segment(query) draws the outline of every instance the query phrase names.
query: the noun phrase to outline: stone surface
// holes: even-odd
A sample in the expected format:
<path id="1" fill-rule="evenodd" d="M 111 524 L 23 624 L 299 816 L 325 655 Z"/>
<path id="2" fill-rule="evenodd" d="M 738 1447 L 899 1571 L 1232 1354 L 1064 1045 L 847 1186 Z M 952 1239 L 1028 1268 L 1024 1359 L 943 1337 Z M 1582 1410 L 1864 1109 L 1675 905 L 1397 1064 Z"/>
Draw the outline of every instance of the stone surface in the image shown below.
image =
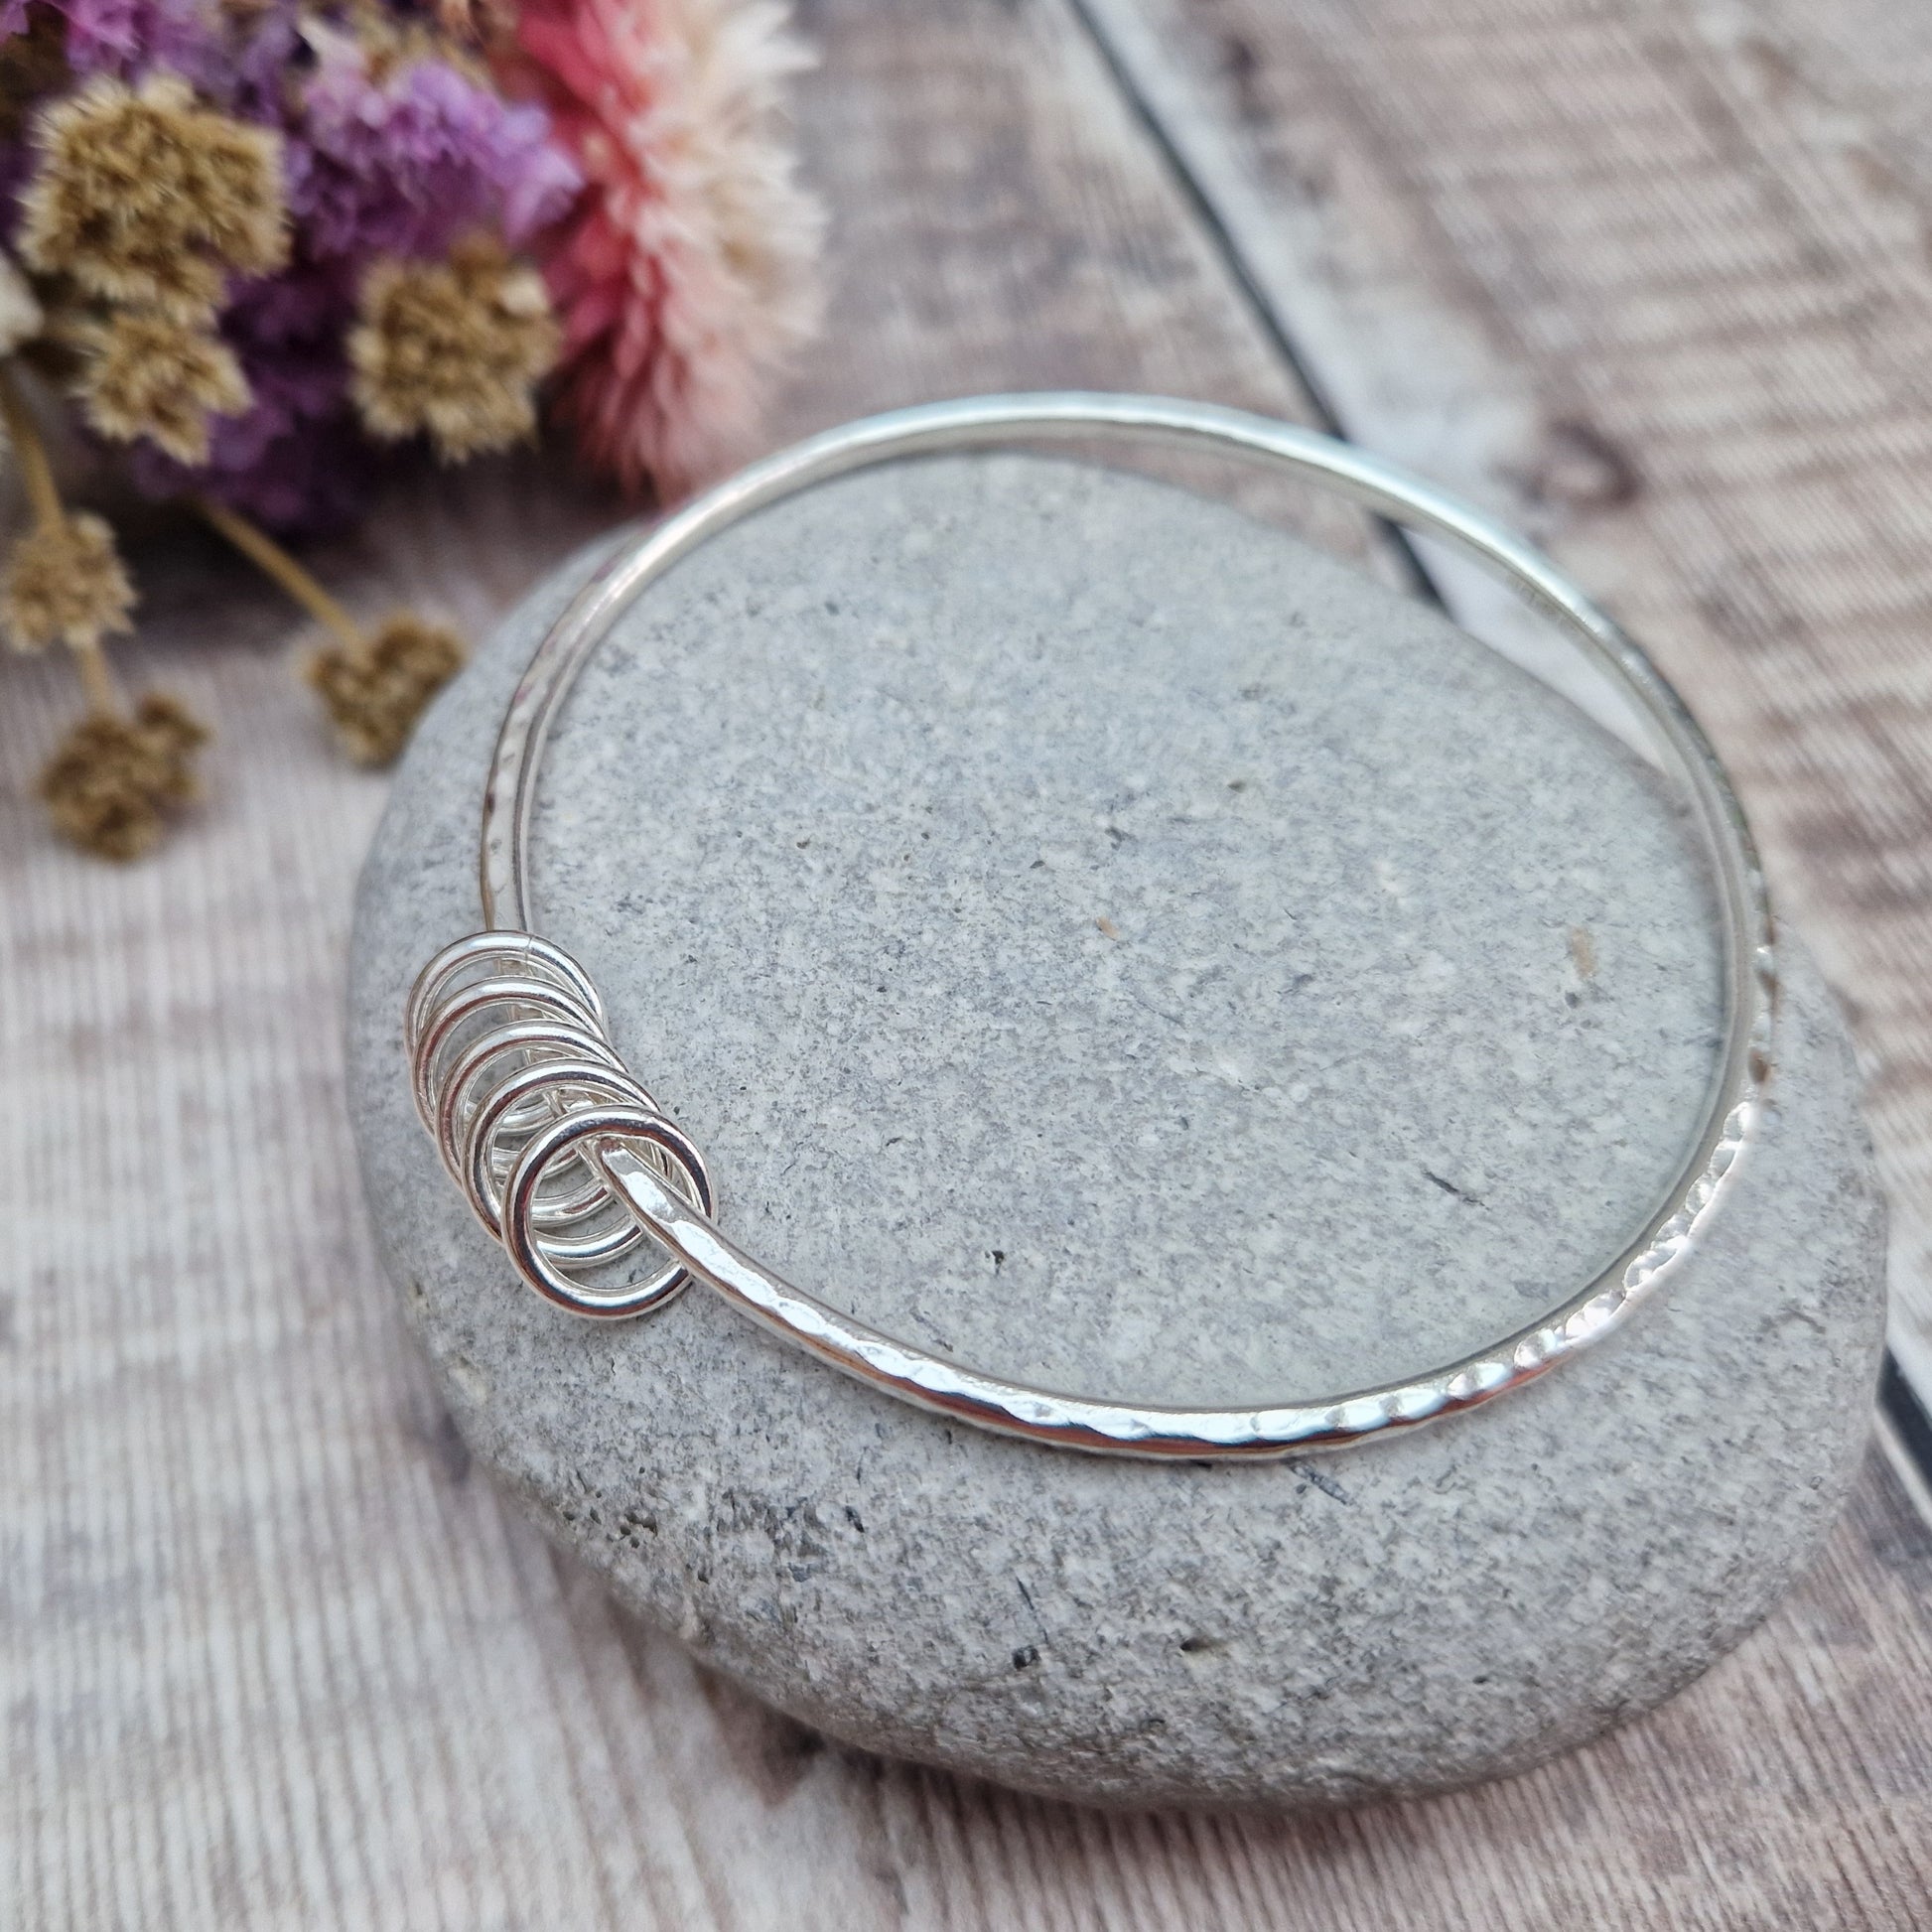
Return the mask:
<path id="1" fill-rule="evenodd" d="M 1520 1325 L 1610 1259 L 1677 1167 L 1710 1072 L 1719 1008 L 1716 948 L 1699 872 L 1644 765 L 1568 706 L 1428 613 L 1231 510 L 1143 482 L 1029 458 L 976 458 L 875 472 L 779 507 L 679 567 L 592 661 L 553 738 L 535 847 L 539 920 L 600 982 L 624 1055 L 707 1150 L 735 1233 L 794 1278 L 890 1329 L 1048 1384 L 1163 1399 L 1308 1395 L 1409 1372 Z M 640 1325 L 574 1323 L 521 1291 L 445 1178 L 406 1099 L 398 1022 L 406 982 L 436 945 L 479 924 L 474 858 L 482 778 L 502 702 L 568 585 L 554 582 L 514 615 L 424 725 L 362 881 L 354 965 L 352 1095 L 372 1210 L 393 1273 L 470 1446 L 628 1602 L 771 1702 L 847 1739 L 1061 1795 L 1122 1802 L 1323 1801 L 1429 1789 L 1524 1766 L 1665 1697 L 1737 1641 L 1814 1550 L 1855 1466 L 1880 1335 L 1883 1231 L 1842 1027 L 1810 964 L 1790 947 L 1775 1127 L 1669 1299 L 1586 1357 L 1475 1416 L 1339 1454 L 1244 1468 L 1099 1461 L 955 1429 L 862 1389 L 756 1331 L 700 1289 Z"/>

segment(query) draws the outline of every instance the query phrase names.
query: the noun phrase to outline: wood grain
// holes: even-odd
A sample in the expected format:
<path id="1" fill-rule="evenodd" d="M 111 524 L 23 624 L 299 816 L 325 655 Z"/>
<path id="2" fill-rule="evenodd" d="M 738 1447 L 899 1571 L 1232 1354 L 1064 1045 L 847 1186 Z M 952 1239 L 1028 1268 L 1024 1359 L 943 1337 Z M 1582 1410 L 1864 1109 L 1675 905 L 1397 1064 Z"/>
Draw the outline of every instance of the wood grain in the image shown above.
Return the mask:
<path id="1" fill-rule="evenodd" d="M 1869 1109 L 1894 1209 L 1895 1350 L 1923 1393 L 1932 1388 L 1932 991 L 1922 966 L 1932 934 L 1932 723 L 1924 643 L 1932 608 L 1932 502 L 1923 485 L 1932 439 L 1932 151 L 1915 82 L 1932 72 L 1932 16 L 1910 9 L 1646 0 L 1619 6 L 1553 0 L 1081 0 L 1098 32 L 1209 192 L 1265 300 L 1319 369 L 1347 431 L 1528 525 L 1641 635 L 1689 697 L 1728 762 L 1763 842 L 1774 886 L 1847 1003 L 1867 1068 Z"/>
<path id="2" fill-rule="evenodd" d="M 284 613 L 198 541 L 148 553 L 142 674 L 184 691 L 220 726 L 210 801 L 154 864 L 118 874 L 52 847 L 19 789 L 70 701 L 55 666 L 10 665 L 0 715 L 0 1197 L 9 1237 L 0 1274 L 0 1678 L 8 1723 L 0 1826 L 0 1923 L 25 1927 L 1114 1928 L 1904 1927 L 1922 1922 L 1932 1855 L 1932 1536 L 1875 1457 L 1825 1559 L 1760 1633 L 1667 1710 L 1524 1780 L 1427 1803 L 1307 1821 L 1083 1814 L 849 1754 L 760 1710 L 614 1611 L 473 1469 L 412 1355 L 368 1246 L 343 1111 L 338 1019 L 349 885 L 382 788 L 333 759 L 291 679 Z M 1808 53 L 1796 0 L 1733 9 L 1723 35 L 1690 6 L 1605 9 L 1587 0 L 1121 4 L 819 0 L 805 20 L 826 54 L 804 100 L 811 166 L 839 213 L 833 326 L 773 424 L 774 437 L 920 395 L 1065 383 L 1193 392 L 1305 418 L 1313 406 L 1278 340 L 1284 315 L 1324 389 L 1365 438 L 1524 513 L 1656 638 L 1740 764 L 1793 902 L 1862 1012 L 1894 1177 L 1917 1174 L 1916 995 L 1904 967 L 1922 897 L 1913 759 L 1926 696 L 1909 656 L 1925 560 L 1906 484 L 1920 437 L 1918 257 L 1889 260 L 1920 166 L 1895 14 L 1869 5 L 1869 56 Z M 408 597 L 477 627 L 615 508 L 533 461 L 404 489 L 323 566 L 369 613 Z M 1197 202 L 1122 75 L 1187 112 L 1207 206 Z M 1835 171 L 1813 123 L 1850 114 L 1904 190 Z M 1822 108 L 1745 45 L 1753 32 L 1820 81 Z M 1777 114 L 1743 115 L 1746 87 L 1786 88 Z M 1227 235 L 1266 273 L 1230 273 Z"/>

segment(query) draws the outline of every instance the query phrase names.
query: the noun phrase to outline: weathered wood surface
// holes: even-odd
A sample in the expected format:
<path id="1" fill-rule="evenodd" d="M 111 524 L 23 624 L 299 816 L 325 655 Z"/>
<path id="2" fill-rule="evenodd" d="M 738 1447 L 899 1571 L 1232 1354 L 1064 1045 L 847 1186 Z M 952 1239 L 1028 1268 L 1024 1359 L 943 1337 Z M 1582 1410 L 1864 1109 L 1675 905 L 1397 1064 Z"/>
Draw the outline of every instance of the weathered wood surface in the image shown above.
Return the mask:
<path id="1" fill-rule="evenodd" d="M 1867 0 L 1816 9 L 1787 0 L 1719 5 L 1690 0 L 1081 0 L 1170 138 L 1210 192 L 1263 298 L 1317 367 L 1347 431 L 1533 528 L 1651 646 L 1719 743 L 1752 814 L 1782 905 L 1806 932 L 1851 1010 L 1868 1072 L 1870 1113 L 1895 1213 L 1895 1350 L 1924 1391 L 1932 1388 L 1932 720 L 1925 666 L 1932 608 L 1932 418 L 1923 379 L 1932 351 L 1932 143 L 1923 109 L 1932 66 L 1932 16 Z"/>
<path id="2" fill-rule="evenodd" d="M 1923 1923 L 1932 1873 L 1932 1536 L 1876 1457 L 1825 1560 L 1758 1635 L 1669 1709 L 1526 1780 L 1431 1803 L 1311 1821 L 1093 1817 L 847 1755 L 766 1715 L 611 1610 L 471 1469 L 411 1354 L 367 1244 L 343 1113 L 337 1019 L 349 884 L 381 787 L 332 760 L 288 676 L 284 614 L 206 550 L 147 560 L 155 672 L 218 721 L 211 803 L 155 864 L 118 875 L 51 847 L 17 790 L 68 700 L 51 667 L 10 666 L 0 710 L 0 1148 L 5 1782 L 0 1811 L 0 1923 L 28 1926 L 1085 1927 L 1902 1927 Z M 1061 383 L 1167 389 L 1307 416 L 1284 328 L 1351 431 L 1527 519 L 1659 646 L 1741 773 L 1786 895 L 1858 1010 L 1893 1184 L 1922 1190 L 1932 1140 L 1913 939 L 1927 912 L 1922 489 L 1932 140 L 1914 119 L 1932 37 L 1896 8 L 1485 0 L 961 0 L 944 7 L 819 0 L 806 19 L 826 53 L 805 100 L 813 169 L 839 211 L 835 320 L 772 434 L 926 395 Z M 364 609 L 416 597 L 477 627 L 610 507 L 529 465 L 407 494 L 328 563 Z M 1174 175 L 1164 132 L 1207 192 L 1205 210 Z"/>

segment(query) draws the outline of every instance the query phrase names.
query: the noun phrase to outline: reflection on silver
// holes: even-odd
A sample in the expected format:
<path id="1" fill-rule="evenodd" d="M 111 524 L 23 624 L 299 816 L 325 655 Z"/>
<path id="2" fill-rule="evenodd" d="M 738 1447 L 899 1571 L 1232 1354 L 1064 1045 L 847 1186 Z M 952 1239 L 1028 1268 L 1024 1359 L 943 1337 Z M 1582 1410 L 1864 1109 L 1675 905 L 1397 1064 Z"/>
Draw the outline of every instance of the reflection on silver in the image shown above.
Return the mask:
<path id="1" fill-rule="evenodd" d="M 582 1315 L 622 1316 L 657 1309 L 695 1278 L 765 1328 L 887 1394 L 961 1421 L 1036 1442 L 1108 1453 L 1198 1458 L 1269 1456 L 1345 1445 L 1469 1409 L 1519 1387 L 1611 1331 L 1660 1287 L 1691 1250 L 1763 1117 L 1776 988 L 1772 919 L 1751 836 L 1719 762 L 1673 690 L 1633 643 L 1549 562 L 1471 509 L 1349 446 L 1285 424 L 1201 403 L 1133 396 L 1049 394 L 963 400 L 898 411 L 835 429 L 748 469 L 618 551 L 539 643 L 502 723 L 484 796 L 481 879 L 484 930 L 455 942 L 426 967 L 411 996 L 405 1030 L 418 1107 L 455 1179 L 524 1280 L 547 1300 Z M 1543 1319 L 1456 1361 L 1400 1383 L 1261 1407 L 1203 1408 L 1120 1403 L 1036 1389 L 968 1368 L 859 1322 L 756 1262 L 720 1229 L 702 1159 L 611 1049 L 596 990 L 578 963 L 533 933 L 529 851 L 538 769 L 549 727 L 581 667 L 634 598 L 702 542 L 776 499 L 863 467 L 923 454 L 1051 441 L 1152 444 L 1240 459 L 1291 476 L 1454 546 L 1525 598 L 1614 678 L 1646 721 L 1660 764 L 1680 781 L 1717 878 L 1726 965 L 1725 1045 L 1691 1154 L 1661 1205 L 1618 1259 Z M 669 1254 L 668 1264 L 640 1283 L 618 1289 L 585 1286 L 576 1277 L 648 1239 Z"/>

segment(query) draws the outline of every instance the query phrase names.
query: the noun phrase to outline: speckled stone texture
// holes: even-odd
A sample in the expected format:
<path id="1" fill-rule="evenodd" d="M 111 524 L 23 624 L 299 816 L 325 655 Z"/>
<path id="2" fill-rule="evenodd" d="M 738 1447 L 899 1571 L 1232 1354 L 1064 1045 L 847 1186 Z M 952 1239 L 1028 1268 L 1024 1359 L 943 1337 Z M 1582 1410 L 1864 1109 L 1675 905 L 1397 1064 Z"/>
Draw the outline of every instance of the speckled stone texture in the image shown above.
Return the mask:
<path id="1" fill-rule="evenodd" d="M 1710 1071 L 1720 1008 L 1715 937 L 1697 865 L 1646 768 L 1592 724 L 1440 620 L 1233 510 L 1149 483 L 1035 458 L 988 457 L 903 466 L 831 484 L 718 541 L 657 588 L 591 664 L 553 739 L 535 845 L 539 919 L 599 980 L 626 1058 L 707 1150 L 737 1236 L 795 1279 L 896 1332 L 1051 1385 L 1158 1398 L 1300 1397 L 1404 1374 L 1518 1326 L 1609 1261 L 1678 1166 Z M 1860 1453 L 1880 1334 L 1883 1228 L 1842 1026 L 1811 965 L 1789 947 L 1774 1128 L 1669 1299 L 1587 1357 L 1477 1415 L 1340 1454 L 1241 1467 L 1106 1462 L 953 1428 L 858 1387 L 755 1330 L 700 1288 L 642 1324 L 576 1323 L 519 1289 L 443 1174 L 407 1101 L 398 1030 L 405 985 L 437 945 L 479 924 L 474 856 L 483 772 L 504 701 L 570 573 L 511 618 L 420 733 L 364 877 L 354 950 L 352 1093 L 373 1214 L 394 1276 L 469 1445 L 626 1601 L 772 1703 L 848 1740 L 1070 1797 L 1115 1802 L 1318 1802 L 1417 1792 L 1523 1767 L 1668 1696 L 1740 1638 L 1817 1547 Z"/>

